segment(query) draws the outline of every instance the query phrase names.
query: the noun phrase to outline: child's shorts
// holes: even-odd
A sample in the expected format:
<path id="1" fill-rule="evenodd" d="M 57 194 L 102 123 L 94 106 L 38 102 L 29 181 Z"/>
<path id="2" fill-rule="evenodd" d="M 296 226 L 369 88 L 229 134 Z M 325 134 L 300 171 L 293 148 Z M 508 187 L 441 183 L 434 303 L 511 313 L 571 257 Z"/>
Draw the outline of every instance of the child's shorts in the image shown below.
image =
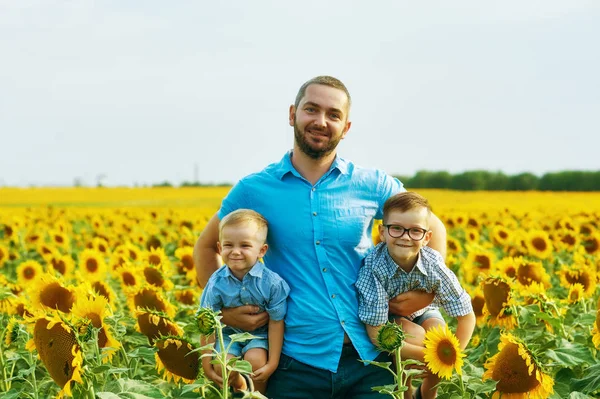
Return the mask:
<path id="1" fill-rule="evenodd" d="M 257 330 L 250 333 L 258 338 L 248 340 L 241 342 L 234 342 L 229 349 L 228 353 L 237 357 L 243 357 L 248 350 L 255 348 L 261 348 L 268 351 L 268 342 L 267 331 L 265 328 L 264 331 Z M 223 332 L 224 348 L 228 347 L 231 340 L 230 335 L 234 334 L 243 333 L 244 331 L 230 327 L 224 327 Z M 216 349 L 219 353 L 223 352 L 217 338 L 216 345 Z"/>
<path id="2" fill-rule="evenodd" d="M 401 316 L 391 316 L 390 321 L 396 320 L 402 318 L 406 319 L 414 323 L 422 326 L 422 323 L 427 320 L 432 318 L 436 318 L 441 320 L 445 322 L 443 317 L 441 313 L 438 308 L 430 307 L 422 314 L 411 319 L 412 318 Z"/>

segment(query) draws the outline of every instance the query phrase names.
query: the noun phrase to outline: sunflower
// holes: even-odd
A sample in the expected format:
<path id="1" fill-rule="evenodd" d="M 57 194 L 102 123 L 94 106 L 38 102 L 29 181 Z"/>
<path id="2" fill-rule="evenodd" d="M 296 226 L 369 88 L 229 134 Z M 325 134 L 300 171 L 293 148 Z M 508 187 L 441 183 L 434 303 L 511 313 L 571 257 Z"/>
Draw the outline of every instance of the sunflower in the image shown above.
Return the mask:
<path id="1" fill-rule="evenodd" d="M 593 268 L 587 266 L 587 264 L 574 264 L 569 267 L 563 268 L 559 273 L 562 286 L 570 289 L 573 284 L 580 284 L 583 288 L 583 296 L 587 298 L 592 297 L 596 289 L 597 274 Z"/>
<path id="2" fill-rule="evenodd" d="M 193 289 L 185 289 L 181 290 L 175 291 L 175 297 L 178 302 L 182 304 L 187 305 L 193 306 L 198 304 L 199 295 L 197 290 Z"/>
<path id="3" fill-rule="evenodd" d="M 584 237 L 581 242 L 581 243 L 584 248 L 586 253 L 590 255 L 596 256 L 600 254 L 600 232 L 596 231 L 588 236 Z"/>
<path id="4" fill-rule="evenodd" d="M 105 348 L 106 357 L 103 357 L 102 362 L 105 363 L 109 361 L 120 346 L 119 342 L 115 340 L 109 328 L 104 322 L 104 320 L 109 310 L 108 300 L 102 296 L 98 296 L 90 298 L 84 295 L 80 295 L 71 310 L 71 314 L 77 318 L 76 324 L 81 329 L 85 329 L 87 322 L 91 323 L 94 327 L 99 329 L 98 334 L 98 344 L 99 348 Z"/>
<path id="5" fill-rule="evenodd" d="M 34 306 L 34 308 L 42 309 L 58 310 L 65 313 L 69 313 L 76 299 L 76 293 L 74 287 L 64 287 L 62 280 L 48 273 L 44 273 L 28 290 L 32 305 Z"/>
<path id="6" fill-rule="evenodd" d="M 486 370 L 483 376 L 483 380 L 492 379 L 497 381 L 496 390 L 492 398 L 495 399 L 501 398 L 506 399 L 547 399 L 553 392 L 553 387 L 554 383 L 553 379 L 542 371 L 536 359 L 524 344 L 511 334 L 502 334 L 498 348 L 499 352 L 495 355 L 486 361 L 485 366 Z"/>
<path id="7" fill-rule="evenodd" d="M 450 255 L 455 255 L 461 253 L 463 250 L 459 240 L 450 236 L 447 236 L 447 253 Z"/>
<path id="8" fill-rule="evenodd" d="M 472 228 L 469 228 L 465 229 L 465 237 L 466 243 L 471 244 L 478 245 L 480 242 L 480 234 L 478 230 Z"/>
<path id="9" fill-rule="evenodd" d="M 164 289 L 166 291 L 170 290 L 173 286 L 173 284 L 166 273 L 157 267 L 151 266 L 147 266 L 142 268 L 142 273 L 147 283 L 152 285 L 156 287 Z"/>
<path id="10" fill-rule="evenodd" d="M 156 248 L 151 248 L 148 252 L 143 253 L 142 257 L 142 261 L 161 270 L 165 272 L 169 271 L 170 267 L 170 262 L 163 248 L 158 247 Z"/>
<path id="11" fill-rule="evenodd" d="M 140 267 L 127 262 L 122 266 L 116 269 L 113 274 L 115 274 L 120 283 L 122 288 L 125 289 L 134 287 L 141 286 L 145 280 Z"/>
<path id="12" fill-rule="evenodd" d="M 554 243 L 555 247 L 559 250 L 563 250 L 569 252 L 573 252 L 580 244 L 580 238 L 579 234 L 570 230 L 561 230 L 557 231 L 554 239 Z"/>
<path id="13" fill-rule="evenodd" d="M 167 381 L 179 382 L 181 380 L 188 383 L 192 383 L 197 377 L 200 370 L 200 359 L 198 351 L 191 353 L 194 349 L 193 345 L 184 339 L 179 337 L 163 337 L 155 342 L 155 347 L 159 350 L 155 353 L 156 367 L 158 372 L 163 372 L 163 378 Z"/>
<path id="14" fill-rule="evenodd" d="M 569 289 L 568 295 L 566 301 L 569 304 L 575 304 L 580 302 L 585 297 L 584 293 L 584 289 L 583 285 L 579 283 L 574 283 L 576 284 L 571 285 Z"/>
<path id="15" fill-rule="evenodd" d="M 92 243 L 92 248 L 94 249 L 105 256 L 105 257 L 110 255 L 110 247 L 108 242 L 107 239 L 100 237 L 94 237 L 92 240 L 91 245 Z"/>
<path id="16" fill-rule="evenodd" d="M 507 246 L 510 242 L 512 238 L 510 232 L 510 230 L 505 227 L 501 225 L 495 225 L 492 229 L 490 235 L 493 243 L 501 247 Z"/>
<path id="17" fill-rule="evenodd" d="M 34 282 L 38 280 L 43 271 L 41 264 L 34 260 L 26 260 L 18 265 L 16 270 L 17 274 L 18 283 L 23 286 L 27 286 Z"/>
<path id="18" fill-rule="evenodd" d="M 151 310 L 138 310 L 135 312 L 137 321 L 136 326 L 136 330 L 145 335 L 146 335 L 151 345 L 153 345 L 155 340 L 163 336 L 179 336 L 183 335 L 183 330 L 163 313 Z"/>
<path id="19" fill-rule="evenodd" d="M 70 242 L 69 237 L 65 233 L 58 230 L 50 230 L 48 233 L 50 240 L 55 247 L 67 251 L 70 249 Z"/>
<path id="20" fill-rule="evenodd" d="M 53 314 L 40 317 L 36 319 L 33 328 L 33 339 L 25 346 L 30 350 L 37 349 L 40 358 L 51 377 L 62 389 L 61 393 L 72 396 L 71 385 L 74 381 L 83 384 L 81 376 L 83 360 L 81 349 L 76 337 L 75 330 L 65 322 L 60 319 L 57 314 Z"/>
<path id="21" fill-rule="evenodd" d="M 48 259 L 48 265 L 57 273 L 63 276 L 68 276 L 73 272 L 75 268 L 75 264 L 73 258 L 69 254 L 64 255 L 56 254 L 52 254 Z"/>
<path id="22" fill-rule="evenodd" d="M 4 340 L 5 345 L 8 347 L 13 343 L 16 342 L 20 334 L 21 325 L 19 320 L 13 316 L 9 320 L 9 321 L 4 332 L 5 335 Z"/>
<path id="23" fill-rule="evenodd" d="M 478 325 L 481 325 L 484 319 L 483 309 L 485 305 L 485 298 L 483 294 L 482 288 L 480 286 L 476 286 L 475 288 L 471 290 L 470 294 L 471 298 L 471 302 L 476 319 Z"/>
<path id="24" fill-rule="evenodd" d="M 517 276 L 518 265 L 523 262 L 522 258 L 505 257 L 499 261 L 494 264 L 494 272 L 504 276 L 508 279 L 514 280 Z"/>
<path id="25" fill-rule="evenodd" d="M 511 329 L 517 325 L 517 320 L 513 311 L 512 286 L 510 282 L 500 277 L 489 277 L 481 283 L 484 296 L 485 304 L 483 310 L 484 315 L 489 316 L 489 324 L 493 326 L 499 326 Z"/>
<path id="26" fill-rule="evenodd" d="M 128 306 L 131 312 L 135 312 L 138 308 L 157 311 L 165 313 L 170 318 L 174 317 L 176 310 L 174 306 L 165 298 L 164 298 L 159 290 L 152 286 L 146 286 L 148 287 L 140 288 L 132 287 L 126 290 Z"/>
<path id="27" fill-rule="evenodd" d="M 175 256 L 179 261 L 176 266 L 177 266 L 179 273 L 184 274 L 194 269 L 193 254 L 193 247 L 189 246 L 178 248 L 175 252 Z"/>
<path id="28" fill-rule="evenodd" d="M 540 230 L 534 230 L 526 233 L 526 243 L 528 254 L 532 256 L 542 260 L 550 258 L 553 252 L 553 247 L 552 242 L 549 237 L 547 232 Z"/>
<path id="29" fill-rule="evenodd" d="M 24 239 L 25 245 L 27 249 L 35 249 L 39 243 L 42 236 L 38 230 L 34 228 L 30 230 L 25 234 Z"/>
<path id="30" fill-rule="evenodd" d="M 59 252 L 58 250 L 54 245 L 46 243 L 42 241 L 40 241 L 37 246 L 36 250 L 40 255 L 43 259 L 47 260 L 49 257 L 60 253 Z"/>
<path id="31" fill-rule="evenodd" d="M 465 280 L 469 283 L 474 283 L 478 276 L 487 276 L 492 269 L 494 264 L 495 258 L 494 254 L 491 252 L 478 247 L 468 246 L 467 249 L 468 253 L 466 263 L 466 267 L 464 268 Z"/>
<path id="32" fill-rule="evenodd" d="M 593 336 L 592 337 L 593 343 L 597 349 L 600 349 L 600 309 L 598 309 L 596 313 L 596 317 L 592 332 Z"/>
<path id="33" fill-rule="evenodd" d="M 425 347 L 424 354 L 424 359 L 427 366 L 432 372 L 442 378 L 451 379 L 453 369 L 460 375 L 462 374 L 463 359 L 466 355 L 461 351 L 459 342 L 455 335 L 450 331 L 446 324 L 443 326 L 439 325 L 432 328 L 427 331 L 423 342 Z"/>
<path id="34" fill-rule="evenodd" d="M 543 284 L 546 288 L 551 286 L 550 277 L 544 268 L 541 262 L 537 262 L 521 259 L 517 266 L 517 270 L 516 279 L 521 286 L 527 286 L 535 282 Z"/>
<path id="35" fill-rule="evenodd" d="M 579 233 L 585 236 L 591 235 L 592 234 L 596 231 L 596 227 L 591 223 L 587 222 L 580 225 L 580 228 Z"/>
<path id="36" fill-rule="evenodd" d="M 6 262 L 9 258 L 9 251 L 7 247 L 0 242 L 0 267 L 2 267 Z"/>
<path id="37" fill-rule="evenodd" d="M 111 287 L 106 282 L 100 281 L 96 281 L 91 283 L 91 288 L 94 293 L 105 298 L 113 311 L 117 310 L 116 309 L 117 303 L 116 295 Z"/>
<path id="38" fill-rule="evenodd" d="M 86 280 L 91 281 L 104 280 L 106 275 L 107 267 L 103 254 L 93 249 L 84 249 L 79 255 L 79 269 L 85 277 Z"/>
<path id="39" fill-rule="evenodd" d="M 374 220 L 373 227 L 371 233 L 373 245 L 378 245 L 381 241 L 381 240 L 379 232 L 379 226 L 382 225 L 383 221 L 379 219 L 375 219 L 377 220 Z"/>
<path id="40" fill-rule="evenodd" d="M 405 339 L 405 334 L 403 330 L 401 325 L 393 322 L 388 321 L 378 331 L 376 340 L 378 349 L 383 351 L 392 352 L 402 347 L 404 343 Z"/>

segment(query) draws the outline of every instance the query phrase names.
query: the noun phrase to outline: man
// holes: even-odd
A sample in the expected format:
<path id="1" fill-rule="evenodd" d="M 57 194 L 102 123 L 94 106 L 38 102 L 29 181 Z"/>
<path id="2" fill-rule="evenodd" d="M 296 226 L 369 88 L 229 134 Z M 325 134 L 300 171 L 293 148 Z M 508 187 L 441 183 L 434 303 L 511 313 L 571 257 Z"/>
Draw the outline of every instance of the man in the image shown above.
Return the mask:
<path id="1" fill-rule="evenodd" d="M 200 285 L 204 286 L 209 277 L 219 266 L 216 246 L 219 220 L 235 209 L 250 208 L 264 215 L 269 224 L 269 250 L 264 259 L 267 266 L 286 280 L 290 287 L 283 350 L 278 368 L 269 381 L 267 396 L 273 398 L 371 398 L 380 397 L 370 387 L 393 383 L 390 372 L 374 366 L 364 366 L 358 359 L 374 360 L 378 355 L 358 317 L 357 295 L 354 284 L 363 258 L 372 247 L 371 233 L 373 219 L 382 217 L 383 204 L 391 195 L 404 190 L 402 183 L 382 171 L 362 168 L 337 156 L 336 147 L 345 138 L 351 126 L 349 115 L 351 100 L 349 92 L 340 80 L 327 76 L 319 76 L 303 84 L 289 112 L 289 123 L 294 129 L 294 147 L 281 161 L 239 181 L 223 201 L 221 208 L 209 222 L 195 246 L 194 259 Z M 265 312 L 258 314 L 256 307 L 248 306 L 223 310 L 223 323 L 250 330 L 267 323 L 268 318 Z M 433 298 L 431 294 L 413 292 L 402 294 L 389 303 L 393 314 L 409 314 L 429 304 Z M 446 238 L 444 223 L 432 215 L 431 228 L 434 232 L 431 246 L 444 254 Z M 379 361 L 385 359 L 386 354 L 379 354 Z"/>

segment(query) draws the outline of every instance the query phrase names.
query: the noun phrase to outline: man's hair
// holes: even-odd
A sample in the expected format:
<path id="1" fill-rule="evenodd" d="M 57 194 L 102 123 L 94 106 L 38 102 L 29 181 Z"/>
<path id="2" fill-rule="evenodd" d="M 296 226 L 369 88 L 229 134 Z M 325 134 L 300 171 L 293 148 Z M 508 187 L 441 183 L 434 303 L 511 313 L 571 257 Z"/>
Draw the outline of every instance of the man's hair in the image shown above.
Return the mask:
<path id="1" fill-rule="evenodd" d="M 259 213 L 253 210 L 247 209 L 239 209 L 232 212 L 227 215 L 220 221 L 219 226 L 219 239 L 221 239 L 222 231 L 225 226 L 235 226 L 243 224 L 253 223 L 257 226 L 258 230 L 261 234 L 263 242 L 266 241 L 266 238 L 268 230 L 268 224 L 266 219 Z"/>
<path id="2" fill-rule="evenodd" d="M 300 88 L 297 94 L 294 105 L 296 109 L 297 109 L 302 99 L 305 95 L 306 90 L 308 86 L 315 84 L 323 85 L 335 88 L 341 90 L 346 94 L 348 101 L 347 107 L 350 109 L 351 103 L 351 97 L 349 92 L 345 85 L 338 79 L 334 77 L 330 76 L 317 76 L 304 83 Z"/>
<path id="3" fill-rule="evenodd" d="M 392 211 L 396 211 L 405 212 L 418 207 L 426 208 L 429 214 L 431 214 L 432 210 L 431 206 L 426 198 L 414 192 L 401 192 L 387 199 L 384 205 L 383 211 L 384 221 L 387 215 Z"/>

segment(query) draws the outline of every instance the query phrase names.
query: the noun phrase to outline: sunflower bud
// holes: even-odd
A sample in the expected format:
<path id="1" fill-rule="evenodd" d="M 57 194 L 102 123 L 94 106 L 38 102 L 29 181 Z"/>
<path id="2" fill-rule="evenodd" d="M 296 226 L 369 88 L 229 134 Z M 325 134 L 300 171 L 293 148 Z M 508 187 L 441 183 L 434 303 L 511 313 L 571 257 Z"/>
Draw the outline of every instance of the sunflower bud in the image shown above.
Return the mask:
<path id="1" fill-rule="evenodd" d="M 391 352 L 399 348 L 401 348 L 405 339 L 405 334 L 400 325 L 392 322 L 388 322 L 379 329 L 377 337 L 377 344 L 378 348 L 384 351 Z"/>
<path id="2" fill-rule="evenodd" d="M 197 312 L 197 316 L 196 316 L 200 334 L 203 335 L 211 335 L 215 331 L 216 317 L 215 313 L 211 309 L 207 308 L 202 308 Z"/>

